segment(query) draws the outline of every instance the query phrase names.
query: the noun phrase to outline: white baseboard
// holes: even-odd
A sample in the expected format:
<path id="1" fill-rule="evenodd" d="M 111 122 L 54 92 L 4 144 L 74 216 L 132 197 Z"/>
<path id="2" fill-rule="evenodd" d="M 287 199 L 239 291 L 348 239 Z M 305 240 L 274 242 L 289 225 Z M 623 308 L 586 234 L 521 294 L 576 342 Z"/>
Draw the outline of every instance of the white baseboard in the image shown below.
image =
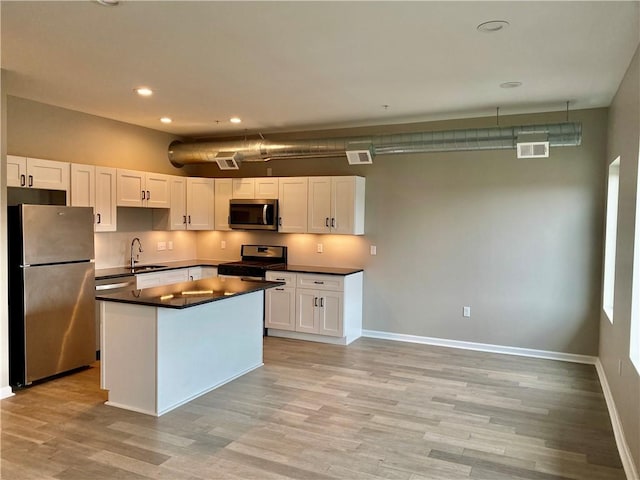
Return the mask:
<path id="1" fill-rule="evenodd" d="M 606 402 L 611 420 L 615 438 L 618 449 L 624 469 L 626 475 L 628 480 L 639 480 L 640 478 L 628 445 L 625 437 L 621 421 L 616 408 L 612 393 L 609 386 L 603 365 L 598 357 L 595 364 Z"/>
<path id="2" fill-rule="evenodd" d="M 479 343 L 420 336 L 395 333 L 371 330 L 363 330 L 363 336 L 366 337 L 424 344 L 494 353 L 522 356 L 563 361 L 578 363 L 595 365 L 598 357 L 592 356 L 522 348 Z"/>
<path id="3" fill-rule="evenodd" d="M 11 387 L 9 386 L 4 387 L 0 388 L 0 400 L 3 399 L 8 398 L 15 395 L 13 392 Z"/>

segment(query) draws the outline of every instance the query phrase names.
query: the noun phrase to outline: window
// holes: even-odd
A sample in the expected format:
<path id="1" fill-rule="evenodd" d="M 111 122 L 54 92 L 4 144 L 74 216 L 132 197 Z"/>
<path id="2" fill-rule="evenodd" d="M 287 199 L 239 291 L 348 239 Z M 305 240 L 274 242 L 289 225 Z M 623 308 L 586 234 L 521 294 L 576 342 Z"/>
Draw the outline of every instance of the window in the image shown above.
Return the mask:
<path id="1" fill-rule="evenodd" d="M 631 314 L 630 337 L 630 360 L 634 365 L 638 373 L 640 373 L 640 147 L 639 149 L 639 169 L 636 187 L 636 203 L 635 220 L 634 243 L 633 273 L 632 282 L 632 295 Z"/>
<path id="2" fill-rule="evenodd" d="M 617 222 L 620 160 L 619 156 L 609 165 L 606 213 L 605 248 L 604 263 L 603 300 L 603 309 L 610 322 L 613 323 L 614 295 L 615 266 L 616 252 Z"/>

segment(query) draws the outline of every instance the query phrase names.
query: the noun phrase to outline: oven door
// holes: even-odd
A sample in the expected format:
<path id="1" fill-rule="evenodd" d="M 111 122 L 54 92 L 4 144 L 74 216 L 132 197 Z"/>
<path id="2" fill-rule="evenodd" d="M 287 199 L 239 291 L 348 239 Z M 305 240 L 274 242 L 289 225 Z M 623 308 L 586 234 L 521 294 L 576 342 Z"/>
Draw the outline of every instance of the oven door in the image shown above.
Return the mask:
<path id="1" fill-rule="evenodd" d="M 253 200 L 246 200 L 230 199 L 229 221 L 229 225 L 231 229 L 254 230 L 277 230 L 278 203 L 277 199 Z"/>

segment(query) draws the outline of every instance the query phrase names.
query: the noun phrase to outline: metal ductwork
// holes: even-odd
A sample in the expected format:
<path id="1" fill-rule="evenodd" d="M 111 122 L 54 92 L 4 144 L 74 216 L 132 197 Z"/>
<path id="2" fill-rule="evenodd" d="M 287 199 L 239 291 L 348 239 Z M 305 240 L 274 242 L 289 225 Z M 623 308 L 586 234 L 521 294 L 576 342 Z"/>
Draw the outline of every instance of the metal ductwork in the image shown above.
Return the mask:
<path id="1" fill-rule="evenodd" d="M 168 158 L 174 166 L 179 167 L 189 164 L 214 163 L 219 152 L 234 153 L 239 161 L 250 162 L 285 159 L 332 158 L 346 155 L 346 151 L 356 151 L 370 150 L 374 155 L 463 151 L 515 149 L 519 136 L 526 134 L 546 134 L 550 147 L 569 146 L 577 146 L 581 144 L 582 136 L 582 123 L 559 123 L 508 127 L 498 127 L 385 135 L 287 141 L 278 142 L 261 139 L 216 142 L 215 141 L 186 143 L 175 141 L 169 147 Z"/>

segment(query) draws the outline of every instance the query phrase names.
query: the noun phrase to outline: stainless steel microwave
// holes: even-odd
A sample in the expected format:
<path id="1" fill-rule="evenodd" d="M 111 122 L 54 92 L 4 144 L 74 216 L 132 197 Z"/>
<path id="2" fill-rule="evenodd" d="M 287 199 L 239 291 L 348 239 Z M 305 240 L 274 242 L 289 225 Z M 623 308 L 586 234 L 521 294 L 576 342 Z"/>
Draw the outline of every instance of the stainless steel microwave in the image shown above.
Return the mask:
<path id="1" fill-rule="evenodd" d="M 229 225 L 231 229 L 254 230 L 278 230 L 278 199 L 272 199 L 250 200 L 244 199 L 230 199 L 229 220 Z"/>

